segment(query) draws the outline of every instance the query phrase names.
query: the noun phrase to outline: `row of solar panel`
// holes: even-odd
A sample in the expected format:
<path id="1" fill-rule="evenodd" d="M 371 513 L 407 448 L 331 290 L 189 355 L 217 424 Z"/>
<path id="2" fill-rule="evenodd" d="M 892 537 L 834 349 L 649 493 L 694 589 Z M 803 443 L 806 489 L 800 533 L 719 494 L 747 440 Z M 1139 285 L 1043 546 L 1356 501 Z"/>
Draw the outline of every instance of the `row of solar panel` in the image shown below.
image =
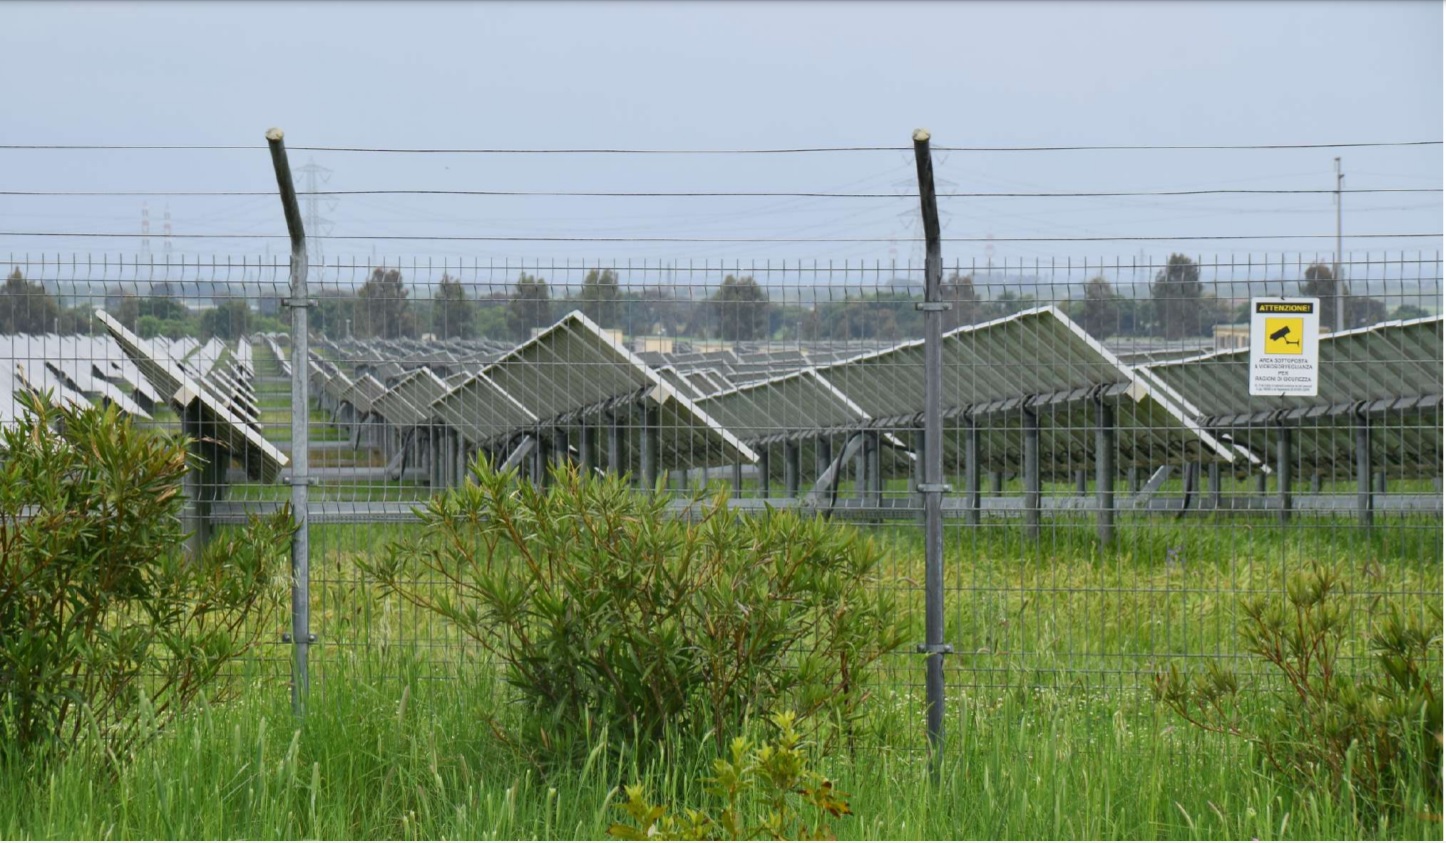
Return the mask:
<path id="1" fill-rule="evenodd" d="M 1381 419 L 1397 431 L 1377 459 L 1427 472 L 1438 472 L 1441 448 L 1442 319 L 1438 317 L 1387 323 L 1324 337 L 1321 343 L 1322 383 L 1319 398 L 1266 398 L 1247 394 L 1247 352 L 1224 352 L 1159 364 L 1130 367 L 1049 305 L 953 331 L 944 337 L 943 406 L 951 424 L 945 447 L 956 460 L 964 447 L 960 430 L 984 430 L 991 471 L 1017 464 L 1021 428 L 1038 425 L 1046 464 L 1091 465 L 1096 408 L 1107 403 L 1116 424 L 1117 464 L 1142 466 L 1178 462 L 1214 462 L 1266 469 L 1278 427 L 1286 423 L 1300 432 L 1299 450 L 1321 466 L 1350 466 L 1351 430 L 1363 416 Z M 576 311 L 524 343 L 504 352 L 473 346 L 479 368 L 469 371 L 458 358 L 405 370 L 399 363 L 384 383 L 375 353 L 389 344 L 352 342 L 324 347 L 338 360 L 315 355 L 309 369 L 319 403 L 353 426 L 372 419 L 400 429 L 444 426 L 475 447 L 500 448 L 522 436 L 538 437 L 561 427 L 615 423 L 664 431 L 657 467 L 681 469 L 756 461 L 760 450 L 777 443 L 860 429 L 906 431 L 920 428 L 924 394 L 923 343 L 916 340 L 822 364 L 803 351 L 773 352 L 762 365 L 792 370 L 737 385 L 720 376 L 708 389 L 686 374 L 741 370 L 762 353 L 686 352 L 658 360 L 656 369 Z M 287 458 L 260 435 L 249 340 L 229 349 L 219 342 L 140 340 L 104 312 L 97 312 L 125 356 L 105 337 L 0 337 L 0 352 L 15 362 L 0 390 L 7 398 L 22 388 L 49 388 L 71 400 L 105 399 L 138 416 L 163 399 L 182 406 L 199 399 L 210 421 L 255 478 L 273 479 Z M 257 338 L 289 369 L 275 336 Z M 347 348 L 366 357 L 359 361 L 340 356 Z"/>

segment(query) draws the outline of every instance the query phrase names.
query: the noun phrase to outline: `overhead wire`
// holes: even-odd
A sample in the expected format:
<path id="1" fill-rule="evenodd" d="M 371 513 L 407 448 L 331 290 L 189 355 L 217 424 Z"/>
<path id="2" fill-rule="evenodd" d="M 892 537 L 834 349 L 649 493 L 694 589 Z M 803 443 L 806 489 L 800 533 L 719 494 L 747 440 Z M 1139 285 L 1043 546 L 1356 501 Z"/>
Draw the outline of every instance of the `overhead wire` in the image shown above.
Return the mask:
<path id="1" fill-rule="evenodd" d="M 648 148 L 425 148 L 305 145 L 288 147 L 294 151 L 362 153 L 429 154 L 559 155 L 564 154 L 653 155 L 763 155 L 909 151 L 912 147 L 867 145 L 763 148 L 718 148 L 712 149 Z M 1416 140 L 1412 141 L 1391 141 L 1253 144 L 1109 144 L 1085 145 L 933 146 L 936 151 L 961 152 L 1149 151 L 1274 150 L 1416 147 L 1442 145 L 1442 140 Z M 101 150 L 117 151 L 240 150 L 265 151 L 268 145 L 97 144 L 0 144 L 0 150 L 40 150 L 63 151 Z"/>
<path id="2" fill-rule="evenodd" d="M 599 198 L 801 198 L 889 199 L 917 198 L 917 194 L 868 192 L 864 193 L 792 191 L 541 191 L 430 189 L 359 189 L 343 190 L 296 191 L 296 196 L 428 196 Z M 968 198 L 1105 198 L 1227 195 L 1321 195 L 1356 194 L 1443 193 L 1442 187 L 1416 187 L 1412 188 L 1290 189 L 1218 189 L 1139 191 L 987 192 L 952 192 L 935 194 L 938 199 Z M 175 198 L 208 197 L 275 197 L 275 191 L 46 191 L 0 190 L 0 196 L 31 197 L 138 197 Z"/>
<path id="3" fill-rule="evenodd" d="M 864 243 L 923 242 L 923 238 L 783 238 L 761 237 L 708 238 L 696 237 L 624 237 L 433 235 L 315 235 L 308 239 L 332 240 L 465 241 L 488 242 L 595 242 L 758 243 Z M 1271 234 L 1264 235 L 1098 236 L 1076 237 L 1039 237 L 1009 238 L 1005 237 L 941 238 L 942 242 L 994 242 L 1175 241 L 1334 239 L 1334 234 Z M 0 236 L 29 237 L 102 238 L 125 238 L 160 237 L 154 234 L 103 232 L 34 232 L 0 231 Z M 269 234 L 198 233 L 168 235 L 173 239 L 288 239 L 288 234 Z M 1351 239 L 1426 238 L 1442 237 L 1442 233 L 1354 233 Z"/>

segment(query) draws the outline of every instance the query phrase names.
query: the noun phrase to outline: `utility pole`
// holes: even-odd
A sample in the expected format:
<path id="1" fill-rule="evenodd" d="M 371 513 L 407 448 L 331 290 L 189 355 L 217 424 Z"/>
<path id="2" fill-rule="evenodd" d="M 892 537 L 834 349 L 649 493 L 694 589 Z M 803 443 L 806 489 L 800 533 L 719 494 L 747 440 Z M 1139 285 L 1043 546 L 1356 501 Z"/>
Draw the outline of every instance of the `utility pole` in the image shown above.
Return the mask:
<path id="1" fill-rule="evenodd" d="M 1336 175 L 1336 243 L 1334 273 L 1336 284 L 1335 332 L 1343 331 L 1345 326 L 1346 290 L 1342 264 L 1342 187 L 1344 176 L 1341 167 L 1341 158 L 1336 156 L 1334 160 Z"/>

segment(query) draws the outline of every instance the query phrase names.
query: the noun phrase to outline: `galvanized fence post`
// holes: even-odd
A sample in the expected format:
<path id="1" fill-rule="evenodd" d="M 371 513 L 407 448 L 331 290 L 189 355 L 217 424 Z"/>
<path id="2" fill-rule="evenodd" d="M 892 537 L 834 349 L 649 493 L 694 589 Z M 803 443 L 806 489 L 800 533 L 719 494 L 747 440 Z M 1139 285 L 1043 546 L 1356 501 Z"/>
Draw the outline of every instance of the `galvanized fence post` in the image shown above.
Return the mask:
<path id="1" fill-rule="evenodd" d="M 925 641 L 918 649 L 926 656 L 927 729 L 930 755 L 930 775 L 938 780 L 944 735 L 945 689 L 943 657 L 953 650 L 944 641 L 942 501 L 949 487 L 943 483 L 942 366 L 943 311 L 950 307 L 942 299 L 942 248 L 928 131 L 920 129 L 913 133 L 914 146 L 926 243 L 925 280 L 925 301 L 919 306 L 924 312 L 924 361 L 925 373 L 923 482 L 916 485 L 924 504 L 925 540 Z"/>
<path id="2" fill-rule="evenodd" d="M 291 503 L 296 526 L 291 548 L 292 584 L 292 628 L 290 639 L 294 649 L 292 676 L 292 710 L 298 715 L 303 714 L 309 685 L 308 655 L 313 638 L 309 628 L 309 592 L 310 588 L 308 494 L 309 472 L 309 398 L 308 299 L 307 278 L 309 266 L 304 229 L 281 130 L 275 127 L 266 132 L 292 247 L 290 266 L 290 298 L 284 301 L 291 311 L 292 377 L 292 406 Z"/>

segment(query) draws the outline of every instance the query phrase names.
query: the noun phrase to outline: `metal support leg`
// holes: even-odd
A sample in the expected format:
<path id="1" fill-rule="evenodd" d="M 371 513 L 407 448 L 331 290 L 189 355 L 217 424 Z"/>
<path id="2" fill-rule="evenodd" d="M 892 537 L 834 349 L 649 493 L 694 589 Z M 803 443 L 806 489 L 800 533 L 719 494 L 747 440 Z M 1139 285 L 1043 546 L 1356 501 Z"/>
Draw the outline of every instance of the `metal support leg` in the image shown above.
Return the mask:
<path id="1" fill-rule="evenodd" d="M 1212 461 L 1208 465 L 1209 500 L 1211 508 L 1218 510 L 1222 502 L 1222 476 L 1221 465 L 1217 462 Z"/>
<path id="2" fill-rule="evenodd" d="M 607 456 L 608 470 L 613 474 L 620 477 L 628 471 L 623 463 L 622 454 L 622 423 L 616 414 L 610 416 L 608 428 L 608 451 Z"/>
<path id="3" fill-rule="evenodd" d="M 646 490 L 654 489 L 658 480 L 659 462 L 658 458 L 659 452 L 659 408 L 650 402 L 644 402 L 642 409 L 642 421 L 640 438 L 642 482 Z"/>
<path id="4" fill-rule="evenodd" d="M 1358 514 L 1362 526 L 1369 528 L 1373 525 L 1373 508 L 1371 450 L 1371 428 L 1369 416 L 1363 414 L 1359 417 L 1355 432 L 1355 455 L 1357 480 Z"/>
<path id="5" fill-rule="evenodd" d="M 758 456 L 758 475 L 759 497 L 766 499 L 771 496 L 771 462 L 770 458 L 771 446 L 767 445 L 761 445 L 756 449 Z"/>
<path id="6" fill-rule="evenodd" d="M 921 428 L 913 431 L 913 449 L 915 457 L 912 468 L 912 478 L 914 487 L 924 483 L 925 467 L 924 455 L 926 432 Z"/>
<path id="7" fill-rule="evenodd" d="M 801 468 L 800 463 L 800 450 L 799 443 L 795 440 L 787 440 L 784 444 L 785 472 L 785 482 L 786 496 L 791 499 L 798 497 L 799 492 Z"/>
<path id="8" fill-rule="evenodd" d="M 1037 413 L 1026 408 L 1023 412 L 1022 426 L 1023 442 L 1024 515 L 1024 531 L 1027 538 L 1038 539 L 1040 531 L 1041 482 L 1039 460 L 1039 425 Z"/>
<path id="9" fill-rule="evenodd" d="M 196 400 L 182 410 L 183 431 L 190 441 L 189 452 L 194 463 L 183 478 L 183 492 L 187 501 L 183 514 L 183 527 L 190 535 L 186 543 L 188 555 L 193 559 L 199 559 L 210 540 L 212 530 L 211 513 L 213 503 L 223 498 L 226 474 L 230 461 L 230 451 L 216 443 L 218 433 L 202 420 L 200 402 Z"/>
<path id="10" fill-rule="evenodd" d="M 966 425 L 965 440 L 965 523 L 970 526 L 978 526 L 980 522 L 981 508 L 981 496 L 980 492 L 981 470 L 979 458 L 979 443 L 980 435 L 977 422 L 970 416 L 965 421 Z"/>
<path id="11" fill-rule="evenodd" d="M 884 482 L 882 471 L 882 435 L 875 433 L 873 437 L 873 443 L 871 452 L 869 456 L 870 460 L 869 473 L 871 484 L 870 492 L 871 504 L 876 506 L 881 505 Z"/>
<path id="12" fill-rule="evenodd" d="M 814 448 L 815 458 L 815 481 L 823 476 L 828 469 L 833 459 L 832 450 L 832 438 L 827 435 L 820 435 L 815 438 Z"/>
<path id="13" fill-rule="evenodd" d="M 579 435 L 579 461 L 582 473 L 591 476 L 596 466 L 597 456 L 596 426 L 588 423 L 584 423 L 580 426 Z"/>
<path id="14" fill-rule="evenodd" d="M 1114 407 L 1101 398 L 1097 398 L 1096 410 L 1097 420 L 1095 454 L 1097 507 L 1097 535 L 1101 547 L 1106 547 L 1113 543 L 1114 531 L 1115 498 L 1114 494 L 1116 429 Z"/>
<path id="15" fill-rule="evenodd" d="M 1277 464 L 1276 468 L 1277 484 L 1280 500 L 1279 520 L 1282 525 L 1288 524 L 1291 518 L 1292 500 L 1292 428 L 1282 424 L 1277 431 Z"/>

